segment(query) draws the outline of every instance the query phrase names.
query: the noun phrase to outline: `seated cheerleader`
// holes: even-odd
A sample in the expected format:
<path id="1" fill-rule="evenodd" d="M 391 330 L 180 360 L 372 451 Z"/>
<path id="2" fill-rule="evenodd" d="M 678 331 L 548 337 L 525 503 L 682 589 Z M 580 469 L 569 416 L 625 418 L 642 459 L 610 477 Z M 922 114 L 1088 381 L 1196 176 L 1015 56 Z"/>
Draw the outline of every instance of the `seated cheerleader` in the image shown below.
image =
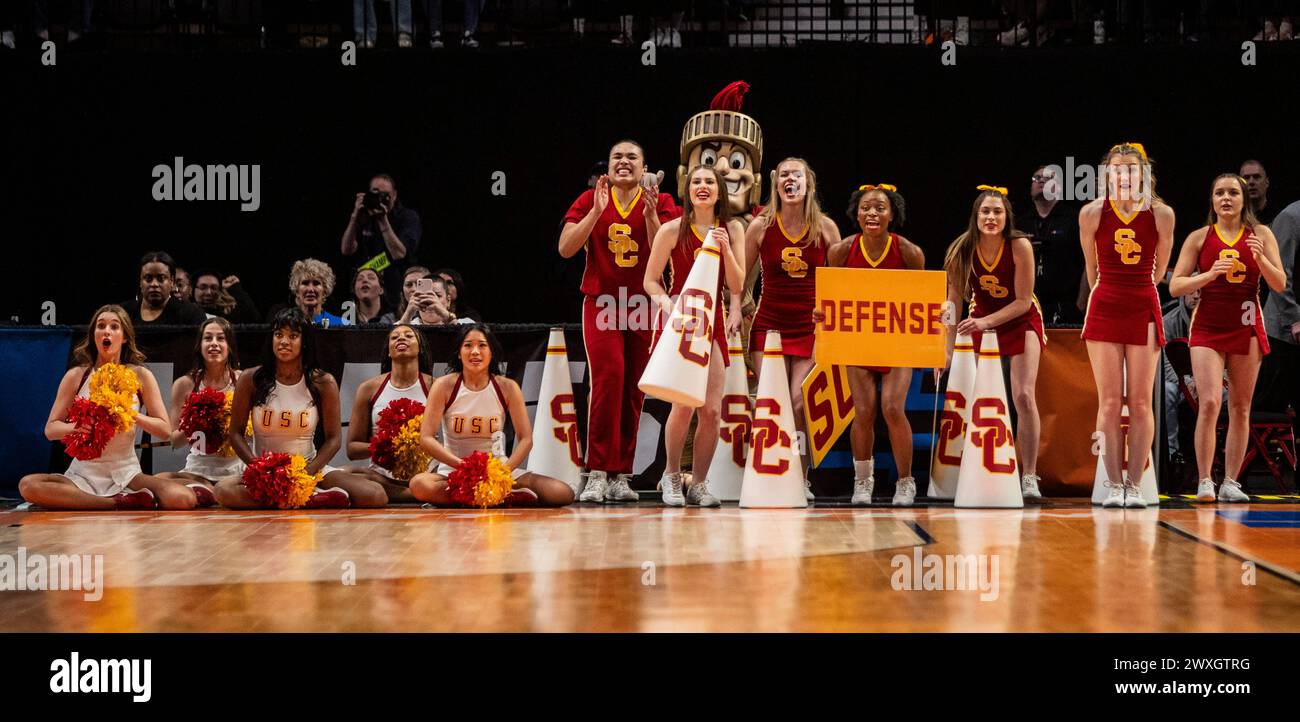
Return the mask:
<path id="1" fill-rule="evenodd" d="M 439 464 L 436 472 L 418 474 L 410 480 L 410 490 L 416 499 L 439 506 L 454 506 L 447 480 L 452 471 L 461 465 L 464 458 L 478 451 L 504 458 L 505 436 L 503 430 L 507 411 L 516 433 L 516 443 L 505 463 L 514 475 L 514 491 L 504 500 L 507 505 L 565 506 L 575 501 L 573 489 L 564 481 L 516 468 L 528 455 L 532 445 L 531 427 L 521 390 L 516 382 L 499 374 L 496 359 L 500 354 L 498 343 L 486 325 L 477 323 L 463 327 L 458 336 L 457 350 L 449 365 L 452 372 L 434 382 L 427 399 L 420 435 L 422 444 Z M 442 441 L 437 435 L 441 429 Z"/>
<path id="2" fill-rule="evenodd" d="M 194 491 L 201 507 L 211 506 L 217 503 L 212 486 L 221 479 L 240 476 L 245 466 L 226 441 L 224 429 L 220 437 L 189 438 L 181 428 L 186 405 L 193 395 L 206 389 L 232 395 L 239 372 L 234 330 L 226 319 L 214 316 L 201 325 L 195 344 L 191 369 L 172 385 L 172 417 L 178 421 L 171 434 L 172 448 L 191 447 L 182 471 L 161 473 L 160 477 L 178 481 Z"/>
<path id="3" fill-rule="evenodd" d="M 379 424 L 380 413 L 397 399 L 408 399 L 423 405 L 433 384 L 432 365 L 422 337 L 412 326 L 403 323 L 396 326 L 389 332 L 385 356 L 381 365 L 382 373 L 363 382 L 357 389 L 348 433 L 347 454 L 350 460 L 365 460 L 371 458 L 371 440 Z M 371 461 L 367 467 L 352 467 L 350 471 L 363 475 L 381 485 L 387 493 L 390 504 L 415 502 L 409 487 L 409 481 L 396 478 L 391 469 L 386 469 Z"/>
<path id="4" fill-rule="evenodd" d="M 172 430 L 155 376 L 141 365 L 146 358 L 136 347 L 133 329 L 126 311 L 118 305 L 105 305 L 95 312 L 85 339 L 73 350 L 79 364 L 67 372 L 61 382 L 45 428 L 46 437 L 52 441 L 65 440 L 75 432 L 80 436 L 90 433 L 90 429 L 67 421 L 75 399 L 95 400 L 90 391 L 92 374 L 110 364 L 122 364 L 138 381 L 138 389 L 133 398 L 134 419 L 131 427 L 114 433 L 96 457 L 89 459 L 75 458 L 64 474 L 32 474 L 21 479 L 18 490 L 25 500 L 45 508 L 60 510 L 193 509 L 197 504 L 196 492 L 175 481 L 143 473 L 135 449 L 135 425 L 152 436 L 168 437 Z"/>
<path id="5" fill-rule="evenodd" d="M 236 382 L 227 439 L 239 458 L 247 465 L 267 451 L 299 455 L 307 461 L 306 474 L 323 473 L 323 478 L 304 508 L 380 507 L 387 503 L 387 495 L 379 484 L 360 475 L 329 466 L 327 462 L 340 448 L 342 436 L 337 383 L 332 376 L 317 366 L 314 343 L 314 332 L 308 319 L 296 307 L 278 311 L 272 320 L 272 332 L 263 353 L 262 364 L 241 374 Z M 217 500 L 228 508 L 260 508 L 264 506 L 251 496 L 240 477 L 221 479 L 215 489 Z M 324 442 L 318 450 L 313 441 L 318 424 L 323 425 Z M 251 449 L 243 433 L 251 415 L 253 431 L 253 444 Z"/>

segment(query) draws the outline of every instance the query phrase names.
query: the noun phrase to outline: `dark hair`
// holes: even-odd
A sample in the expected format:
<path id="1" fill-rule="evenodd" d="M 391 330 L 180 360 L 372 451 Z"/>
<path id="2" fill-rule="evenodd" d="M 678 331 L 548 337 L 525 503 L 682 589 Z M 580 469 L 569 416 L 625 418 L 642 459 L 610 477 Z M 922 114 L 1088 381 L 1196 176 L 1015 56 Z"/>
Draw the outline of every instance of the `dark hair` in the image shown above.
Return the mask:
<path id="1" fill-rule="evenodd" d="M 451 358 L 448 363 L 450 372 L 463 373 L 463 366 L 460 356 L 461 348 L 468 335 L 472 332 L 477 331 L 483 334 L 488 344 L 491 356 L 488 366 L 489 376 L 501 375 L 499 360 L 503 354 L 502 348 L 497 339 L 488 326 L 482 323 L 464 324 L 457 336 Z"/>
<path id="2" fill-rule="evenodd" d="M 383 275 L 378 271 L 372 268 L 362 267 L 353 271 L 349 285 L 348 292 L 350 296 L 354 299 L 356 298 L 356 282 L 360 274 L 365 271 L 370 271 L 376 275 L 378 288 L 380 292 L 379 297 L 379 316 L 383 315 L 391 310 L 391 306 L 388 300 L 384 283 Z M 378 323 L 375 319 L 366 323 Z"/>
<path id="3" fill-rule="evenodd" d="M 623 138 L 611 144 L 608 151 L 612 153 L 614 147 L 620 144 L 631 144 L 636 146 L 641 152 L 643 162 L 645 158 L 645 150 L 643 144 L 634 139 L 628 138 Z M 606 167 L 608 167 L 608 159 L 606 159 Z"/>
<path id="4" fill-rule="evenodd" d="M 138 264 L 138 270 L 142 270 L 145 265 L 156 262 L 164 264 L 168 269 L 170 275 L 174 278 L 176 270 L 176 264 L 174 260 L 168 253 L 161 251 L 152 251 L 143 255 Z"/>
<path id="5" fill-rule="evenodd" d="M 237 348 L 234 329 L 228 320 L 220 316 L 214 316 L 199 324 L 198 332 L 193 351 L 191 368 L 187 375 L 192 379 L 196 392 L 207 369 L 202 347 L 206 326 L 214 324 L 219 325 L 225 335 L 228 348 L 227 368 L 232 384 L 235 380 L 235 370 L 239 368 Z"/>
<path id="6" fill-rule="evenodd" d="M 316 386 L 325 373 L 319 366 L 316 358 L 314 330 L 310 321 L 297 307 L 289 307 L 279 311 L 272 317 L 270 330 L 263 351 L 260 364 L 255 373 L 254 380 L 254 389 L 251 406 L 255 407 L 265 403 L 271 392 L 275 388 L 277 361 L 274 351 L 274 332 L 281 329 L 289 329 L 301 335 L 301 350 L 300 361 L 308 390 L 315 405 L 319 408 L 321 404 L 320 394 Z"/>
<path id="7" fill-rule="evenodd" d="M 218 270 L 211 268 L 201 268 L 191 275 L 191 280 L 196 286 L 198 279 L 204 276 L 212 276 L 216 278 L 219 284 L 220 284 L 224 277 L 220 273 Z"/>
<path id="8" fill-rule="evenodd" d="M 395 194 L 398 189 L 395 180 L 391 175 L 384 173 L 377 173 L 372 176 L 370 180 L 381 179 L 386 180 L 392 187 Z"/>
<path id="9" fill-rule="evenodd" d="M 863 195 L 870 192 L 879 192 L 885 195 L 890 204 L 891 210 L 891 220 L 885 231 L 894 231 L 904 225 L 906 220 L 906 204 L 902 195 L 896 191 L 883 188 L 870 188 L 864 189 L 860 188 L 851 194 L 846 212 L 854 227 L 858 228 L 858 220 L 857 213 L 859 204 Z"/>
<path id="10" fill-rule="evenodd" d="M 397 323 L 391 329 L 385 339 L 384 354 L 381 364 L 381 373 L 389 373 L 392 369 L 392 360 L 388 352 L 388 341 L 391 337 L 393 331 L 399 328 L 408 328 L 413 331 L 417 339 L 418 345 L 417 362 L 420 373 L 432 375 L 432 357 L 425 339 L 420 330 L 408 323 Z"/>
<path id="11" fill-rule="evenodd" d="M 1254 227 L 1260 224 L 1251 205 L 1248 195 L 1248 184 L 1243 177 L 1235 173 L 1223 173 L 1215 177 L 1211 187 L 1211 205 L 1206 225 L 1213 226 L 1218 222 L 1218 214 L 1213 205 L 1213 196 L 1214 188 L 1220 180 L 1231 179 L 1236 182 L 1242 196 L 1243 204 L 1241 219 L 1243 226 Z"/>
<path id="12" fill-rule="evenodd" d="M 123 340 L 119 360 L 123 364 L 143 364 L 146 358 L 136 345 L 134 329 L 128 313 L 120 305 L 110 304 L 99 307 L 92 315 L 85 338 L 77 344 L 73 351 L 78 365 L 94 367 L 98 360 L 98 348 L 94 341 L 95 328 L 99 317 L 105 312 L 113 313 L 118 319 L 122 326 Z"/>
<path id="13" fill-rule="evenodd" d="M 466 289 L 462 276 L 457 270 L 450 268 L 441 268 L 432 272 L 432 276 L 436 278 L 445 275 L 450 276 L 452 285 L 456 286 L 459 292 L 463 294 Z"/>
<path id="14" fill-rule="evenodd" d="M 714 166 L 696 165 L 685 175 L 685 183 L 688 189 L 693 178 L 697 172 L 704 171 L 710 172 L 714 178 L 717 191 L 717 197 L 713 205 L 714 219 L 715 224 L 721 228 L 726 230 L 730 217 L 728 195 L 724 192 L 726 187 L 721 175 Z M 688 200 L 685 204 L 685 209 L 680 219 L 680 224 L 676 245 L 683 245 L 691 236 L 695 217 L 693 203 Z"/>

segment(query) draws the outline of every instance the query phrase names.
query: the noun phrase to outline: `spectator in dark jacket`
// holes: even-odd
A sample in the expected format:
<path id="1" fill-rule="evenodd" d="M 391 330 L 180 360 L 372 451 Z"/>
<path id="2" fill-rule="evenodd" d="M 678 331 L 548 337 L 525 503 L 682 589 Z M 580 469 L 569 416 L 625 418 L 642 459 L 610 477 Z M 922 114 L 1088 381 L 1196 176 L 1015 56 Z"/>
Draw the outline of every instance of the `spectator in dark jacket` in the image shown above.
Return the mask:
<path id="1" fill-rule="evenodd" d="M 246 292 L 237 276 L 231 275 L 223 277 L 216 271 L 211 269 L 198 272 L 195 278 L 194 292 L 197 305 L 209 314 L 222 317 L 233 323 L 260 323 L 262 317 L 250 295 Z"/>

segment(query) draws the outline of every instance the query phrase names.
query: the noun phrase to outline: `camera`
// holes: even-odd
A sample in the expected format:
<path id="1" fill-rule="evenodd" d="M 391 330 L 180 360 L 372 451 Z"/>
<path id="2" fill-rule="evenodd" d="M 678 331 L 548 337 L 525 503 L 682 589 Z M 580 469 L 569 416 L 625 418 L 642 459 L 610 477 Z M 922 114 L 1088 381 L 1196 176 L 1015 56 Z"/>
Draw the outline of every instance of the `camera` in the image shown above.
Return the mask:
<path id="1" fill-rule="evenodd" d="M 376 213 L 388 209 L 390 201 L 390 194 L 385 191 L 371 190 L 365 193 L 363 200 L 363 206 L 368 212 Z"/>

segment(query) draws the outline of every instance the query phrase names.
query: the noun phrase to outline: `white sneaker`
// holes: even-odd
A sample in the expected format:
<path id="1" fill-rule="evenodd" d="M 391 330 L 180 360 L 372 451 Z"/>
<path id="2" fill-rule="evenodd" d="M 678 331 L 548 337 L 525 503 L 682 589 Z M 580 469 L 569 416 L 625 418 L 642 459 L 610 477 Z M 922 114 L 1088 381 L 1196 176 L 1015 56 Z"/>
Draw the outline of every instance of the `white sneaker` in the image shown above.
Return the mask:
<path id="1" fill-rule="evenodd" d="M 682 475 L 679 471 L 678 473 L 665 473 L 661 478 L 657 487 L 662 493 L 662 500 L 665 505 L 677 507 L 681 507 L 685 505 L 686 501 L 683 492 L 683 486 Z"/>
<path id="2" fill-rule="evenodd" d="M 444 43 L 440 32 L 434 32 L 429 43 L 431 49 L 440 49 L 444 48 Z"/>
<path id="3" fill-rule="evenodd" d="M 691 484 L 686 487 L 686 499 L 688 504 L 703 507 L 720 507 L 721 503 L 719 499 L 712 495 L 707 486 L 707 478 Z"/>
<path id="4" fill-rule="evenodd" d="M 579 500 L 583 502 L 604 503 L 608 482 L 607 473 L 603 471 L 592 471 L 589 475 L 585 487 L 580 495 Z"/>
<path id="5" fill-rule="evenodd" d="M 1022 497 L 1028 499 L 1040 499 L 1042 495 L 1038 487 L 1038 483 L 1042 478 L 1036 474 L 1028 474 L 1023 476 L 1021 480 L 1022 492 Z"/>
<path id="6" fill-rule="evenodd" d="M 1196 501 L 1201 502 L 1214 502 L 1216 498 L 1214 483 L 1210 478 L 1200 479 L 1196 496 Z"/>
<path id="7" fill-rule="evenodd" d="M 618 474 L 613 481 L 609 482 L 605 490 L 605 500 L 617 502 L 635 502 L 639 500 L 639 496 L 635 491 L 631 489 L 629 483 L 631 476 L 630 474 Z"/>
<path id="8" fill-rule="evenodd" d="M 811 483 L 809 479 L 805 478 L 805 496 L 806 500 L 810 502 L 815 500 L 815 496 L 811 490 Z"/>
<path id="9" fill-rule="evenodd" d="M 1239 482 L 1233 479 L 1225 478 L 1220 487 L 1218 498 L 1221 501 L 1233 502 L 1237 503 L 1250 501 L 1249 496 L 1243 492 Z"/>
<path id="10" fill-rule="evenodd" d="M 914 502 L 916 493 L 916 486 L 914 478 L 910 476 L 898 480 L 896 487 L 896 492 L 893 498 L 892 502 L 894 506 L 912 506 Z"/>
<path id="11" fill-rule="evenodd" d="M 874 477 L 870 476 L 865 479 L 854 479 L 854 489 L 851 500 L 851 504 L 856 505 L 868 505 L 872 503 L 872 495 L 874 484 Z"/>
<path id="12" fill-rule="evenodd" d="M 1134 484 L 1124 486 L 1124 507 L 1129 508 L 1146 508 L 1147 504 L 1141 496 L 1139 486 Z"/>
<path id="13" fill-rule="evenodd" d="M 1103 483 L 1109 490 L 1107 498 L 1103 502 L 1102 506 L 1106 508 L 1122 508 L 1124 505 L 1124 485 L 1107 481 Z"/>

